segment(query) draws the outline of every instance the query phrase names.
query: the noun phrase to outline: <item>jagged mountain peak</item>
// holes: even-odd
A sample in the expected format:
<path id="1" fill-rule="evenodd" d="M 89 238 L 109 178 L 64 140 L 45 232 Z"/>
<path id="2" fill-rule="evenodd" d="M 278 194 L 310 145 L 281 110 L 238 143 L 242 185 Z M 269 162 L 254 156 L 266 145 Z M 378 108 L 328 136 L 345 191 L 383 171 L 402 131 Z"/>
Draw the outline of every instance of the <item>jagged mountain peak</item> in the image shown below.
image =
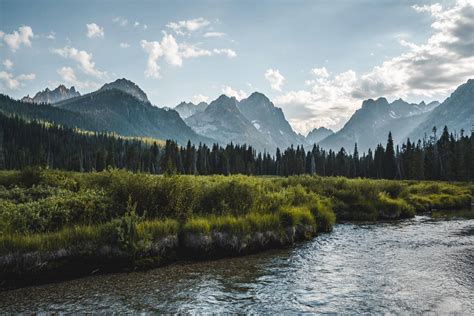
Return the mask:
<path id="1" fill-rule="evenodd" d="M 307 142 L 310 144 L 318 143 L 323 140 L 327 137 L 335 133 L 334 132 L 334 131 L 325 127 L 318 127 L 320 128 L 315 128 L 309 132 L 307 136 L 306 137 Z"/>
<path id="2" fill-rule="evenodd" d="M 31 97 L 28 95 L 22 98 L 21 101 L 30 103 L 41 104 L 39 103 L 53 104 L 61 101 L 80 96 L 79 92 L 75 90 L 74 86 L 68 89 L 67 87 L 61 84 L 53 90 L 50 90 L 48 87 L 42 91 L 36 93 L 34 97 Z"/>
<path id="3" fill-rule="evenodd" d="M 375 100 L 370 98 L 371 99 L 364 100 L 362 104 L 362 108 L 369 108 L 373 106 L 383 105 L 384 106 L 388 106 L 389 104 L 389 103 L 385 97 L 380 97 L 376 99 Z"/>
<path id="4" fill-rule="evenodd" d="M 211 102 L 205 111 L 209 111 L 219 109 L 225 109 L 231 111 L 239 111 L 237 106 L 238 102 L 236 98 L 234 97 L 230 97 L 224 94 L 222 94 L 215 100 Z"/>
<path id="5" fill-rule="evenodd" d="M 116 89 L 120 90 L 129 94 L 140 100 L 140 101 L 150 103 L 145 92 L 136 84 L 133 82 L 125 78 L 121 78 L 114 81 L 110 83 L 107 83 L 102 86 L 99 91 L 101 90 Z"/>
<path id="6" fill-rule="evenodd" d="M 181 118 L 185 119 L 197 113 L 203 112 L 208 106 L 208 104 L 207 103 L 203 101 L 198 104 L 197 105 L 191 102 L 187 102 L 183 101 L 173 108 L 173 109 L 178 112 L 181 117 Z"/>

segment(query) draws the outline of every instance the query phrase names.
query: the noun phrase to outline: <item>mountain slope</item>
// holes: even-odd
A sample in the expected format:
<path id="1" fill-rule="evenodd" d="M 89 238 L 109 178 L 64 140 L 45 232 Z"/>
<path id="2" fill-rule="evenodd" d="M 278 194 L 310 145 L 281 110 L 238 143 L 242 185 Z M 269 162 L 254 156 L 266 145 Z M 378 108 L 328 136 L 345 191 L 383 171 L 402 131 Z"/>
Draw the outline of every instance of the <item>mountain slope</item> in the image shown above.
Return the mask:
<path id="1" fill-rule="evenodd" d="M 390 103 L 384 98 L 379 98 L 376 100 L 370 99 L 363 102 L 362 107 L 354 113 L 350 119 L 341 130 L 334 134 L 327 137 L 319 143 L 321 146 L 328 149 L 339 150 L 342 146 L 348 151 L 352 151 L 356 142 L 360 151 L 366 151 L 370 148 L 374 148 L 379 143 L 386 144 L 388 133 L 391 132 L 396 143 L 403 142 L 411 131 L 428 117 L 430 111 L 435 104 L 428 106 L 424 103 L 420 104 L 410 104 L 400 99 Z"/>
<path id="2" fill-rule="evenodd" d="M 28 95 L 22 98 L 21 101 L 25 102 L 38 104 L 42 103 L 51 104 L 75 97 L 80 96 L 80 92 L 76 91 L 74 85 L 69 89 L 63 85 L 59 85 L 58 87 L 53 90 L 51 90 L 48 88 L 35 94 L 32 98 Z"/>
<path id="3" fill-rule="evenodd" d="M 448 127 L 449 131 L 459 133 L 463 128 L 466 134 L 469 133 L 474 123 L 474 79 L 470 79 L 465 83 L 460 86 L 442 103 L 429 114 L 426 119 L 409 134 L 410 139 L 419 139 L 423 138 L 425 134 L 430 135 L 434 126 L 440 131 L 446 126 Z"/>
<path id="4" fill-rule="evenodd" d="M 203 112 L 207 107 L 209 105 L 205 102 L 200 102 L 200 103 L 196 105 L 190 102 L 189 103 L 183 102 L 180 103 L 180 104 L 173 108 L 174 110 L 178 112 L 181 117 L 181 118 L 185 119 L 199 112 Z"/>
<path id="5" fill-rule="evenodd" d="M 310 144 L 314 144 L 318 143 L 330 135 L 334 134 L 334 131 L 331 130 L 324 127 L 319 127 L 321 128 L 316 128 L 309 132 L 307 136 L 306 137 L 306 142 Z"/>
<path id="6" fill-rule="evenodd" d="M 189 140 L 195 143 L 202 142 L 211 143 L 211 140 L 196 134 L 190 127 L 186 125 L 177 112 L 172 110 L 166 110 L 153 106 L 148 102 L 144 102 L 127 93 L 122 90 L 108 88 L 73 99 L 64 101 L 57 104 L 58 108 L 91 116 L 94 116 L 99 125 L 102 130 L 113 132 L 125 136 L 143 136 L 161 139 L 173 139 L 184 145 Z"/>
<path id="7" fill-rule="evenodd" d="M 303 137 L 295 133 L 286 119 L 282 110 L 274 105 L 264 94 L 258 92 L 254 92 L 247 98 L 242 100 L 238 103 L 238 107 L 241 112 L 264 137 L 274 150 L 277 147 L 282 148 L 286 148 L 292 145 L 302 144 L 306 142 Z"/>
<path id="8" fill-rule="evenodd" d="M 113 82 L 104 84 L 100 89 L 100 90 L 105 91 L 103 90 L 117 89 L 122 91 L 133 96 L 137 99 L 143 102 L 150 103 L 145 92 L 137 85 L 133 82 L 124 78 L 120 79 L 118 79 Z"/>
<path id="9" fill-rule="evenodd" d="M 254 146 L 256 149 L 261 150 L 273 148 L 256 128 L 246 118 L 240 111 L 237 105 L 238 101 L 233 97 L 232 98 L 222 95 L 219 98 L 209 104 L 205 111 L 193 115 L 184 121 L 189 125 L 198 133 L 217 140 L 222 145 L 232 142 L 236 144 L 246 144 Z"/>

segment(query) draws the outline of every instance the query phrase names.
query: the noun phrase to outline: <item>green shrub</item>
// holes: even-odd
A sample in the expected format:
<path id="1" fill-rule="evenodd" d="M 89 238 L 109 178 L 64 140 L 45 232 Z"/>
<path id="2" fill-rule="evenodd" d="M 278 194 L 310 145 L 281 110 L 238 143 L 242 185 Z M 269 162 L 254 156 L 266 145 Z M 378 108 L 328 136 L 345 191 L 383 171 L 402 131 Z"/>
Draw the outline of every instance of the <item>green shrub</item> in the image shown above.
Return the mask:
<path id="1" fill-rule="evenodd" d="M 311 206 L 311 211 L 315 220 L 318 231 L 323 232 L 331 232 L 336 221 L 336 215 L 334 214 L 330 200 L 322 200 L 318 199 L 316 203 Z"/>
<path id="2" fill-rule="evenodd" d="M 285 227 L 301 225 L 315 225 L 315 220 L 312 215 L 310 209 L 305 207 L 288 207 L 281 209 L 279 214 L 281 223 Z"/>
<path id="3" fill-rule="evenodd" d="M 379 214 L 379 218 L 384 219 L 388 219 L 407 218 L 415 216 L 415 209 L 405 201 L 401 199 L 397 199 L 390 197 L 390 195 L 384 192 L 380 192 L 378 195 L 377 209 Z"/>
<path id="4" fill-rule="evenodd" d="M 202 218 L 191 218 L 186 221 L 186 222 L 183 227 L 183 231 L 186 232 L 194 233 L 199 234 L 206 234 L 210 233 L 211 229 L 211 226 L 208 219 Z"/>

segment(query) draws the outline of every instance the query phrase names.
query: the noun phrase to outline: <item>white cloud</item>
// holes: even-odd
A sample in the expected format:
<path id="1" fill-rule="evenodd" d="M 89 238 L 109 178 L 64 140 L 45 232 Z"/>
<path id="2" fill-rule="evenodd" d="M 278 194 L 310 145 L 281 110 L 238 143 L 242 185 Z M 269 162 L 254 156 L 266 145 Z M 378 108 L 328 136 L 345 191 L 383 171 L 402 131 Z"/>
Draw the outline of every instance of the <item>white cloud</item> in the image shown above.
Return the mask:
<path id="1" fill-rule="evenodd" d="M 221 55 L 225 55 L 229 58 L 235 58 L 237 55 L 235 51 L 231 49 L 213 49 L 213 52 L 216 54 Z"/>
<path id="2" fill-rule="evenodd" d="M 194 95 L 192 99 L 192 102 L 195 104 L 199 104 L 201 102 L 206 102 L 206 104 L 209 100 L 210 99 L 209 96 L 201 95 L 203 94 L 197 94 L 199 95 Z"/>
<path id="3" fill-rule="evenodd" d="M 242 99 L 246 98 L 248 95 L 248 93 L 242 90 L 234 90 L 232 87 L 228 86 L 222 86 L 222 93 L 230 97 L 234 97 L 238 100 L 240 101 Z"/>
<path id="4" fill-rule="evenodd" d="M 9 70 L 12 69 L 13 65 L 14 65 L 12 61 L 8 59 L 5 59 L 2 64 L 3 64 L 5 68 Z"/>
<path id="5" fill-rule="evenodd" d="M 291 91 L 275 98 L 275 103 L 284 108 L 286 114 L 294 128 L 300 132 L 306 132 L 315 127 L 324 126 L 339 129 L 344 123 L 361 104 L 363 99 L 384 96 L 388 98 L 441 98 L 445 97 L 474 74 L 474 0 L 459 0 L 451 7 L 446 9 L 438 4 L 427 6 L 413 6 L 415 11 L 430 14 L 433 20 L 432 24 L 433 34 L 423 43 L 411 43 L 406 38 L 398 37 L 399 44 L 406 48 L 405 52 L 398 56 L 387 60 L 365 73 L 358 75 L 353 71 L 349 70 L 337 75 L 332 75 L 324 68 L 318 68 L 318 72 L 311 71 L 318 77 L 313 81 L 307 80 L 307 84 L 311 85 L 311 90 Z"/>
<path id="6" fill-rule="evenodd" d="M 138 27 L 140 24 L 137 20 L 136 22 L 135 20 L 134 27 Z"/>
<path id="7" fill-rule="evenodd" d="M 195 19 L 179 21 L 177 22 L 170 22 L 165 26 L 173 30 L 177 34 L 182 35 L 186 34 L 190 32 L 193 32 L 201 28 L 210 24 L 210 22 L 204 18 L 200 17 Z"/>
<path id="8" fill-rule="evenodd" d="M 211 56 L 215 54 L 223 54 L 230 58 L 235 57 L 236 53 L 229 49 L 216 49 L 210 50 L 199 48 L 197 44 L 178 43 L 173 35 L 164 32 L 161 41 L 153 41 L 141 40 L 140 44 L 143 50 L 148 54 L 147 67 L 145 71 L 145 76 L 153 78 L 161 78 L 160 69 L 158 62 L 161 58 L 167 63 L 173 66 L 182 66 L 183 62 L 183 59 L 200 57 L 205 56 Z"/>
<path id="9" fill-rule="evenodd" d="M 32 73 L 30 74 L 22 74 L 18 76 L 15 78 L 12 73 L 7 72 L 3 71 L 0 71 L 0 82 L 2 82 L 2 86 L 4 86 L 9 89 L 12 90 L 18 89 L 22 81 L 30 81 L 35 79 L 36 75 Z"/>
<path id="10" fill-rule="evenodd" d="M 127 26 L 128 24 L 128 20 L 122 17 L 118 16 L 119 17 L 115 17 L 111 20 L 115 23 L 123 27 Z"/>
<path id="11" fill-rule="evenodd" d="M 19 86 L 19 82 L 18 80 L 14 78 L 12 74 L 4 71 L 0 71 L 0 80 L 8 89 L 13 90 L 18 88 Z"/>
<path id="12" fill-rule="evenodd" d="M 89 23 L 91 24 L 86 24 L 87 30 L 87 37 L 92 38 L 103 38 L 104 36 L 104 29 L 105 28 L 101 27 L 95 23 Z"/>
<path id="13" fill-rule="evenodd" d="M 18 49 L 23 45 L 29 47 L 31 46 L 31 40 L 34 36 L 34 34 L 31 27 L 29 26 L 22 26 L 20 27 L 19 27 L 18 31 L 14 31 L 10 34 L 7 34 L 1 31 L 0 32 L 0 38 L 3 38 L 4 42 L 8 45 L 10 49 L 14 52 Z"/>
<path id="14" fill-rule="evenodd" d="M 74 70 L 70 67 L 63 67 L 59 69 L 58 68 L 57 72 L 61 78 L 63 82 L 63 83 L 67 83 L 76 87 L 80 89 L 95 89 L 99 87 L 99 84 L 94 82 L 88 81 L 79 81 L 76 76 Z"/>
<path id="15" fill-rule="evenodd" d="M 95 64 L 92 60 L 93 55 L 83 50 L 79 50 L 72 47 L 67 46 L 61 49 L 52 49 L 52 52 L 57 54 L 65 58 L 71 59 L 77 62 L 79 67 L 84 73 L 100 78 L 105 77 L 106 73 L 95 68 Z"/>
<path id="16" fill-rule="evenodd" d="M 56 38 L 56 33 L 52 31 L 47 35 L 45 37 L 50 40 L 55 40 Z"/>
<path id="17" fill-rule="evenodd" d="M 30 80 L 34 80 L 36 77 L 37 76 L 33 73 L 29 73 L 31 74 L 22 74 L 16 78 L 21 81 Z"/>
<path id="18" fill-rule="evenodd" d="M 181 44 L 179 45 L 180 51 L 180 55 L 184 58 L 189 58 L 205 56 L 211 56 L 212 52 L 208 50 L 202 49 L 199 48 L 194 45 L 185 44 Z"/>
<path id="19" fill-rule="evenodd" d="M 130 46 L 130 44 L 126 42 L 121 42 L 120 45 L 121 48 L 129 48 Z"/>
<path id="20" fill-rule="evenodd" d="M 281 75 L 278 69 L 274 70 L 275 69 L 267 69 L 264 75 L 266 80 L 269 82 L 272 89 L 280 92 L 285 79 L 283 75 Z"/>
<path id="21" fill-rule="evenodd" d="M 222 32 L 206 32 L 203 36 L 206 38 L 220 37 L 224 37 L 226 34 Z"/>
<path id="22" fill-rule="evenodd" d="M 323 78 L 327 78 L 329 77 L 329 73 L 325 67 L 321 67 L 323 68 L 315 68 L 311 70 L 311 73 L 317 76 L 318 77 Z"/>

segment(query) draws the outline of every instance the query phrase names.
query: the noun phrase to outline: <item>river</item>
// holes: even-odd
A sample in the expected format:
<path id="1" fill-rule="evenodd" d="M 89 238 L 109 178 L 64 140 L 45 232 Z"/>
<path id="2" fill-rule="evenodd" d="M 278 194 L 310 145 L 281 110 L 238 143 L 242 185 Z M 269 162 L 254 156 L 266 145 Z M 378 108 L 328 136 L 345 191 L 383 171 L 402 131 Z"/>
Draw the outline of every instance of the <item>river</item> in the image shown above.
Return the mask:
<path id="1" fill-rule="evenodd" d="M 364 313 L 376 314 L 387 313 L 417 313 L 432 312 L 437 314 L 456 313 L 467 314 L 474 313 L 474 219 L 435 219 L 423 216 L 418 216 L 414 219 L 401 222 L 366 225 L 338 224 L 332 233 L 319 236 L 309 242 L 299 244 L 289 249 L 270 251 L 250 256 L 203 262 L 179 263 L 150 271 L 99 275 L 58 283 L 21 288 L 0 293 L 0 312 L 156 312 L 213 313 L 226 312 L 249 313 Z"/>

